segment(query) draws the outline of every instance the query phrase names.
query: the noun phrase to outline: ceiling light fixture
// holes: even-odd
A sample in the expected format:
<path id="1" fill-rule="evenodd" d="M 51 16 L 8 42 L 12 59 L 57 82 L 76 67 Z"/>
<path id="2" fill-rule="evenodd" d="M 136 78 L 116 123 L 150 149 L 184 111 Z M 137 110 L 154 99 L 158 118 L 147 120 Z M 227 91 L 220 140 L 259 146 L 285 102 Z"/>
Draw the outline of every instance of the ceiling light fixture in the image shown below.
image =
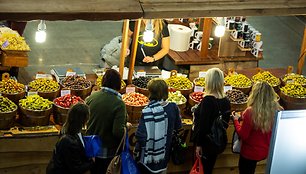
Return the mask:
<path id="1" fill-rule="evenodd" d="M 35 36 L 35 38 L 36 42 L 40 43 L 44 43 L 46 39 L 46 25 L 45 20 L 40 20 L 40 24 L 39 22 L 37 30 Z"/>

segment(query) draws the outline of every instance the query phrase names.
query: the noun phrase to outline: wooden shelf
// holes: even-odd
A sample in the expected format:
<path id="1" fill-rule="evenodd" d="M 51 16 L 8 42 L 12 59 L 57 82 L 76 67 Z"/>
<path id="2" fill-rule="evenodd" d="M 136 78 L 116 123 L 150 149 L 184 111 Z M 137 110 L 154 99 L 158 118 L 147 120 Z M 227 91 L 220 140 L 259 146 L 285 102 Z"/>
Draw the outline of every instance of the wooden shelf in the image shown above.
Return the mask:
<path id="1" fill-rule="evenodd" d="M 243 41 L 243 39 L 238 39 L 234 38 L 231 34 L 230 37 L 233 41 Z"/>
<path id="2" fill-rule="evenodd" d="M 249 48 L 244 48 L 239 45 L 238 44 L 238 48 L 242 51 L 251 51 L 253 49 Z"/>

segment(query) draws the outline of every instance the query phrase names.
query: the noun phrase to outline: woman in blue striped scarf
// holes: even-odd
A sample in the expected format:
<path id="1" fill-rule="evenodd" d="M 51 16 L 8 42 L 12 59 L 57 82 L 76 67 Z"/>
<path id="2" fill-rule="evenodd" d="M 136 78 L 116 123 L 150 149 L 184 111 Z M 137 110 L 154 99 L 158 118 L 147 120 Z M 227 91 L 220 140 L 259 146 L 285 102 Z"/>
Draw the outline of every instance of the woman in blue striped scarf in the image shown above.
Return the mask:
<path id="1" fill-rule="evenodd" d="M 166 101 L 168 97 L 168 87 L 165 81 L 158 78 L 150 80 L 147 86 L 149 93 L 149 98 L 150 100 L 149 105 L 142 110 L 142 115 L 136 133 L 136 137 L 137 141 L 135 149 L 136 155 L 136 160 L 138 163 L 141 173 L 149 174 L 152 173 L 165 173 L 167 169 L 167 165 L 170 158 L 171 146 L 172 135 L 174 130 L 177 130 L 182 127 L 179 109 L 175 103 L 170 103 Z"/>

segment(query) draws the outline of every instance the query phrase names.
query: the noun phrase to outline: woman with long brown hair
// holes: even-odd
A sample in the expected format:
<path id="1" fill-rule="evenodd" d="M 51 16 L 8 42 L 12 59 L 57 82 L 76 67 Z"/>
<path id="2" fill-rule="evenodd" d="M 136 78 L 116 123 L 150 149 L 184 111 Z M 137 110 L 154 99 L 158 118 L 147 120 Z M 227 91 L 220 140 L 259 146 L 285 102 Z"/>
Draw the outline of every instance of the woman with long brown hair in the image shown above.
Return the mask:
<path id="1" fill-rule="evenodd" d="M 239 124 L 238 118 L 233 111 L 232 118 L 234 122 L 235 129 L 242 141 L 241 145 L 241 149 L 239 161 L 239 174 L 254 174 L 257 162 L 266 158 L 267 157 L 269 148 L 272 131 L 272 127 L 274 120 L 275 115 L 277 111 L 284 109 L 277 103 L 277 96 L 272 87 L 266 82 L 257 82 L 253 87 L 250 95 L 248 99 L 247 108 L 243 113 L 241 117 L 243 121 L 242 125 Z"/>

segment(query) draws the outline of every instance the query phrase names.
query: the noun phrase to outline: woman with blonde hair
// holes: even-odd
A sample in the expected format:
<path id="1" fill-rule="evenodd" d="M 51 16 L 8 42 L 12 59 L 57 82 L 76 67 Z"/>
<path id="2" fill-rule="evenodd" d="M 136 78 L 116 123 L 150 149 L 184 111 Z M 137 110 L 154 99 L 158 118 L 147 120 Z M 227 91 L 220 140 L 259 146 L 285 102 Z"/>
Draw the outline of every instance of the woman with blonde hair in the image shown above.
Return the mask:
<path id="1" fill-rule="evenodd" d="M 247 103 L 247 109 L 243 112 L 241 117 L 243 121 L 241 126 L 238 120 L 239 117 L 235 115 L 235 111 L 232 118 L 234 123 L 235 129 L 242 141 L 241 145 L 241 149 L 239 161 L 239 174 L 254 174 L 257 162 L 266 158 L 268 154 L 272 130 L 272 126 L 274 121 L 274 117 L 277 111 L 284 109 L 277 103 L 277 96 L 272 87 L 266 82 L 257 82 L 253 87 Z"/>
<path id="2" fill-rule="evenodd" d="M 168 54 L 170 47 L 170 39 L 168 27 L 166 21 L 162 19 L 142 19 L 141 22 L 139 36 L 137 39 L 138 43 L 136 57 L 135 65 L 138 66 L 158 66 L 161 70 L 163 67 L 163 58 Z M 151 24 L 154 35 L 153 40 L 151 41 L 145 41 L 144 37 L 144 33 L 146 29 L 146 26 Z M 128 34 L 131 39 L 131 43 L 133 43 L 133 33 L 135 24 L 136 23 L 132 21 L 129 25 L 129 32 Z M 127 64 L 129 61 L 129 59 L 127 59 Z"/>
<path id="3" fill-rule="evenodd" d="M 227 128 L 230 116 L 230 102 L 226 97 L 224 93 L 224 76 L 222 71 L 218 68 L 212 68 L 207 71 L 205 79 L 205 95 L 199 106 L 195 109 L 194 116 L 194 125 L 195 125 L 194 129 L 195 137 L 194 135 L 196 146 L 196 156 L 201 158 L 205 174 L 211 174 L 213 170 L 216 159 L 219 153 L 216 151 L 215 147 L 209 139 L 207 135 L 211 133 L 211 129 L 214 120 L 218 117 L 220 112 L 222 114 L 222 118 L 225 124 L 224 127 Z"/>

